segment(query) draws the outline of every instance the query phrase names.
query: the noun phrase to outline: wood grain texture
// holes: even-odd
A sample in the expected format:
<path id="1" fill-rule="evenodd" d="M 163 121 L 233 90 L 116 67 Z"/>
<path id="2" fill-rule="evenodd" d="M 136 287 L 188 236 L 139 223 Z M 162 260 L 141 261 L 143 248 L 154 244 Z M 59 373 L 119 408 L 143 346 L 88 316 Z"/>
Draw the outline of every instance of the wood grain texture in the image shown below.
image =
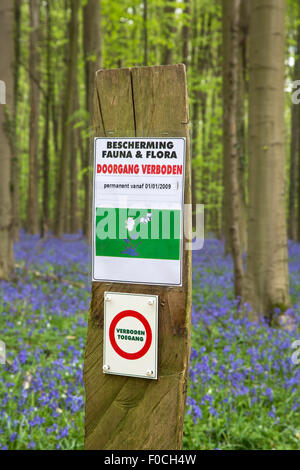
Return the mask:
<path id="1" fill-rule="evenodd" d="M 191 252 L 184 250 L 183 271 L 183 287 L 166 287 L 94 282 L 92 286 L 84 369 L 84 379 L 86 394 L 85 449 L 181 449 L 190 346 L 191 282 Z M 185 202 L 189 203 L 191 199 L 188 112 L 185 65 L 141 67 L 128 69 L 101 70 L 96 73 L 94 103 L 94 130 L 97 137 L 121 136 L 186 137 L 187 141 L 185 184 Z M 158 381 L 151 380 L 107 375 L 102 373 L 103 355 L 103 301 L 104 291 L 159 295 L 159 348 Z M 190 232 L 190 220 L 185 228 L 185 233 Z"/>

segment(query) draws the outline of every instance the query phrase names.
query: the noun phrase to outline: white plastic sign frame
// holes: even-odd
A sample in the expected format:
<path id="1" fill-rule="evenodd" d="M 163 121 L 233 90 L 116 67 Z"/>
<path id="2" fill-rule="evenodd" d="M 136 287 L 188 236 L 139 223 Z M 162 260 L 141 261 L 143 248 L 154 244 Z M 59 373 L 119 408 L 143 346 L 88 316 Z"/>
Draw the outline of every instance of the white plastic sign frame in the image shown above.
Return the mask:
<path id="1" fill-rule="evenodd" d="M 96 137 L 94 141 L 93 213 L 92 218 L 92 281 L 173 286 L 182 286 L 184 191 L 186 144 L 186 137 L 149 137 L 145 138 L 125 137 L 117 137 L 105 138 Z M 101 242 L 103 248 L 99 251 L 99 221 L 96 227 L 97 216 L 114 210 L 118 218 L 120 209 L 128 209 L 128 217 L 125 223 L 132 222 L 140 226 L 141 218 L 130 217 L 130 211 L 146 211 L 145 221 L 149 215 L 151 221 L 151 211 L 162 212 L 168 218 L 171 213 L 179 216 L 179 231 L 178 242 L 173 245 L 175 249 L 169 251 L 163 248 L 165 241 L 164 235 L 159 235 L 160 250 L 152 250 L 152 254 L 145 256 L 145 241 L 122 240 L 123 245 L 118 244 L 119 234 L 108 245 Z M 165 256 L 166 251 L 171 254 L 169 258 Z M 126 255 L 131 249 L 132 255 Z M 149 150 L 150 146 L 158 148 Z M 160 145 L 165 149 L 160 151 Z M 124 224 L 120 222 L 122 229 Z"/>
<path id="2" fill-rule="evenodd" d="M 108 374 L 150 379 L 157 379 L 158 375 L 158 296 L 154 295 L 119 293 L 109 291 L 104 293 L 104 316 L 103 373 Z"/>

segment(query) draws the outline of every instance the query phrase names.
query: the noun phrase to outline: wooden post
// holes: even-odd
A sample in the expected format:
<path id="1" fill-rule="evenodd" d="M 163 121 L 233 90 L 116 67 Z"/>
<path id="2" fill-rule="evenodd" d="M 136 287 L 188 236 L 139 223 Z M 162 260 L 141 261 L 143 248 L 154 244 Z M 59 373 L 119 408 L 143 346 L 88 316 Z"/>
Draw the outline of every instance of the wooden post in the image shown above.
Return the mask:
<path id="1" fill-rule="evenodd" d="M 84 379 L 86 394 L 85 449 L 130 449 L 134 450 L 147 449 L 181 449 L 189 362 L 191 301 L 191 251 L 183 250 L 183 287 L 168 287 L 94 282 L 92 286 L 84 369 Z M 106 70 L 96 72 L 94 100 L 94 129 L 96 137 L 124 136 L 143 137 L 185 137 L 187 142 L 185 180 L 185 204 L 191 204 L 191 179 L 190 168 L 187 91 L 185 65 L 179 65 L 129 68 Z M 151 380 L 103 374 L 102 370 L 103 352 L 103 303 L 104 291 L 159 295 L 159 335 L 158 380 Z"/>

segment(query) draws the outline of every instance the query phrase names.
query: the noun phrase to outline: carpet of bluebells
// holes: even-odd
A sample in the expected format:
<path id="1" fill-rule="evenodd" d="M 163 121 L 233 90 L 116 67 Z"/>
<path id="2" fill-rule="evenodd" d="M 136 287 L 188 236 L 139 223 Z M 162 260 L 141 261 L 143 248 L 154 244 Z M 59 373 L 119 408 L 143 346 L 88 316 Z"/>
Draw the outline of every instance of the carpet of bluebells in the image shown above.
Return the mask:
<path id="1" fill-rule="evenodd" d="M 299 338 L 300 308 L 300 244 L 289 244 L 290 287 L 292 306 L 287 315 L 291 320 L 288 329 L 250 323 L 238 313 L 232 290 L 233 279 L 231 258 L 223 256 L 223 242 L 208 239 L 203 250 L 193 253 L 193 277 L 192 352 L 183 444 L 185 449 L 300 449 L 300 396 L 299 392 L 300 368 L 292 359 L 293 343 Z M 79 236 L 66 236 L 61 240 L 50 237 L 44 240 L 23 233 L 15 248 L 16 271 L 13 280 L 0 283 L 0 339 L 6 343 L 7 365 L 0 365 L 0 449 L 83 449 L 84 416 L 83 359 L 89 297 L 89 283 L 88 279 L 89 257 L 87 243 Z"/>

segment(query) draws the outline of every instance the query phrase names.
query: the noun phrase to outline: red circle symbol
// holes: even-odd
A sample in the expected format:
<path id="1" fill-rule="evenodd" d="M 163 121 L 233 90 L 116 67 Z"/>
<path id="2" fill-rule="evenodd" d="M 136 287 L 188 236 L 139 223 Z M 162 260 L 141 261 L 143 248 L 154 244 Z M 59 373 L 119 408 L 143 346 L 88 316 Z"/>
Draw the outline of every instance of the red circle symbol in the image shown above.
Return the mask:
<path id="1" fill-rule="evenodd" d="M 126 359 L 133 360 L 138 359 L 144 356 L 148 351 L 151 345 L 152 341 L 152 333 L 151 328 L 148 322 L 145 317 L 138 312 L 133 310 L 124 310 L 116 315 L 111 323 L 109 330 L 109 335 L 111 344 L 116 353 L 122 357 Z M 146 340 L 144 345 L 142 349 L 138 351 L 133 353 L 129 353 L 121 349 L 118 345 L 115 339 L 115 329 L 118 322 L 125 317 L 133 317 L 139 320 L 143 325 L 145 329 L 146 333 Z"/>

